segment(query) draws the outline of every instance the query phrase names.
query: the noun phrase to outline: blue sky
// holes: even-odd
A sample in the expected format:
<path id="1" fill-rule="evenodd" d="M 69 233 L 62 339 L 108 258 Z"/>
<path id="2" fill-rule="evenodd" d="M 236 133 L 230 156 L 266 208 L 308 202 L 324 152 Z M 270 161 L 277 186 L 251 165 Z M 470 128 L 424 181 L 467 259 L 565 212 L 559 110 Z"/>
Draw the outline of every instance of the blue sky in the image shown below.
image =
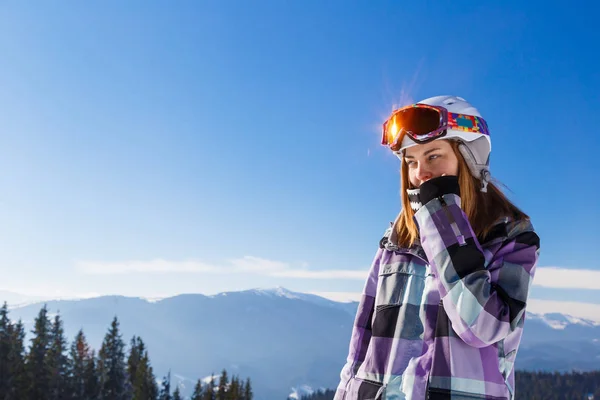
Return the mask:
<path id="1" fill-rule="evenodd" d="M 0 288 L 33 295 L 64 296 L 119 294 L 152 297 L 194 292 L 207 293 L 280 285 L 296 291 L 324 293 L 335 299 L 358 292 L 384 229 L 399 211 L 399 161 L 379 145 L 380 125 L 396 104 L 442 94 L 460 95 L 475 105 L 489 122 L 492 138 L 492 174 L 510 188 L 509 196 L 530 215 L 542 239 L 539 280 L 532 289 L 532 298 L 549 309 L 561 309 L 555 302 L 587 303 L 600 319 L 600 211 L 598 182 L 600 141 L 596 125 L 600 100 L 600 75 L 596 61 L 599 35 L 594 17 L 599 6 L 541 2 L 488 4 L 465 0 L 435 6 L 421 2 L 272 1 L 178 2 L 175 6 L 162 2 L 4 2 L 0 6 L 0 272 L 3 277 Z"/>

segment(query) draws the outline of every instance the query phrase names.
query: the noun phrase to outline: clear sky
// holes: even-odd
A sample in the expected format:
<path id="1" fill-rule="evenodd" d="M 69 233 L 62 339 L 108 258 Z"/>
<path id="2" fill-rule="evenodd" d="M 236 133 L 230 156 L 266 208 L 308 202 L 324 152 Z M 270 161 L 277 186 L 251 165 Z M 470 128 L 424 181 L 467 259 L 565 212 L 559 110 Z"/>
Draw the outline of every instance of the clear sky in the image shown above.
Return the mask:
<path id="1" fill-rule="evenodd" d="M 492 138 L 492 174 L 511 189 L 507 194 L 531 217 L 542 241 L 542 251 L 532 297 L 540 310 L 577 309 L 569 302 L 587 303 L 586 315 L 600 312 L 600 267 L 599 136 L 600 74 L 597 62 L 600 39 L 596 18 L 600 7 L 593 2 L 504 2 L 497 6 L 472 0 L 448 3 L 414 2 L 273 1 L 127 1 L 51 2 L 9 1 L 0 3 L 0 290 L 47 296 L 83 296 L 113 294 L 151 297 L 281 286 L 295 291 L 325 293 L 332 298 L 350 298 L 362 290 L 364 277 L 382 234 L 399 210 L 399 161 L 379 144 L 381 123 L 396 104 L 442 94 L 460 95 L 476 106 L 488 122 Z"/>

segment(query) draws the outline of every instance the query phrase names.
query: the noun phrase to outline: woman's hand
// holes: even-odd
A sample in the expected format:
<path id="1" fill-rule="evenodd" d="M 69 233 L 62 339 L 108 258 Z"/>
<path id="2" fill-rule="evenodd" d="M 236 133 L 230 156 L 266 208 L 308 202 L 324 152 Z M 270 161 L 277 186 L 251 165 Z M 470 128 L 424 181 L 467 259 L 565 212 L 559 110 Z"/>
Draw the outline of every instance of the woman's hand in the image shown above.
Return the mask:
<path id="1" fill-rule="evenodd" d="M 445 194 L 453 193 L 460 196 L 460 188 L 457 176 L 448 175 L 444 175 L 428 180 L 420 185 L 420 199 L 423 206 L 431 200 L 442 196 Z"/>

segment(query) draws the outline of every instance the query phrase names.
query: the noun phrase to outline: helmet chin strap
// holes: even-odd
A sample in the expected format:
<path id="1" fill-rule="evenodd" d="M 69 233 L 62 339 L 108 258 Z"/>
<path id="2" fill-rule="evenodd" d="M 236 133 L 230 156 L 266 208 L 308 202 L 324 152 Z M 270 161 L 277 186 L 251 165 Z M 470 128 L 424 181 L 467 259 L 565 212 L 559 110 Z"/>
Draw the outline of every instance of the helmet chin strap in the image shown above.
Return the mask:
<path id="1" fill-rule="evenodd" d="M 481 186 L 480 190 L 483 192 L 487 192 L 487 186 L 491 179 L 491 175 L 487 164 L 478 164 L 472 152 L 469 148 L 464 142 L 460 141 L 458 147 L 466 162 L 473 176 L 481 180 Z"/>

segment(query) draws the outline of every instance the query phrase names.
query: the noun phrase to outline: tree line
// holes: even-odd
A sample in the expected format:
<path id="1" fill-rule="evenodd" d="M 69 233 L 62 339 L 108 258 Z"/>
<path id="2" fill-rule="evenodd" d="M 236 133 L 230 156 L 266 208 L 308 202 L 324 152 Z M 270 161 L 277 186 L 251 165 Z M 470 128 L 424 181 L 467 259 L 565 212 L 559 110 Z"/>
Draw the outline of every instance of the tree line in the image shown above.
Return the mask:
<path id="1" fill-rule="evenodd" d="M 582 400 L 593 399 L 600 400 L 600 371 L 584 372 L 560 372 L 526 371 L 518 370 L 515 373 L 515 399 L 540 400 Z M 332 400 L 335 394 L 335 390 L 328 389 L 326 390 L 320 390 L 310 395 L 302 396 L 302 400 Z"/>
<path id="2" fill-rule="evenodd" d="M 42 307 L 35 319 L 31 338 L 27 347 L 24 325 L 21 320 L 14 323 L 9 317 L 7 302 L 0 309 L 0 400 L 185 400 L 179 387 L 172 390 L 170 372 L 158 383 L 149 360 L 148 350 L 140 336 L 132 336 L 128 352 L 120 332 L 118 319 L 115 315 L 98 352 L 90 347 L 82 329 L 78 332 L 70 347 L 65 338 L 62 319 L 57 314 L 50 320 L 46 304 Z M 205 382 L 198 378 L 190 400 L 253 400 L 253 392 L 250 377 L 243 380 L 236 376 L 229 377 L 227 371 L 223 369 L 217 381 L 213 375 Z"/>
<path id="3" fill-rule="evenodd" d="M 515 379 L 516 393 L 516 397 L 525 399 L 536 400 L 588 399 L 589 398 L 600 399 L 600 371 L 582 372 L 573 371 L 568 373 L 536 371 L 516 371 Z"/>

